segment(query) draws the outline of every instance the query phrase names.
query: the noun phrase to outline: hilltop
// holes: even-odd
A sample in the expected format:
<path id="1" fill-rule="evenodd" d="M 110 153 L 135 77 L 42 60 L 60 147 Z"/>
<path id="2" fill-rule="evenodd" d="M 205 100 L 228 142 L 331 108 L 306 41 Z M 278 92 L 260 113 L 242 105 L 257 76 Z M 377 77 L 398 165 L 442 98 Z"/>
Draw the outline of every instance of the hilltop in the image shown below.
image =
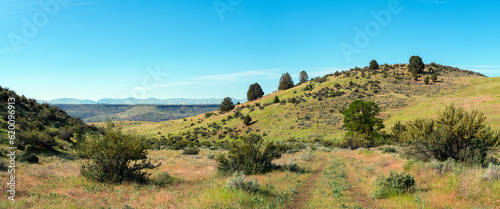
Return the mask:
<path id="1" fill-rule="evenodd" d="M 289 138 L 338 140 L 345 132 L 342 111 L 353 101 L 357 99 L 373 101 L 382 109 L 380 116 L 383 120 L 386 127 L 384 131 L 388 132 L 394 123 L 399 120 L 405 121 L 417 117 L 433 116 L 447 104 L 455 104 L 459 106 L 463 106 L 467 109 L 476 108 L 485 112 L 493 128 L 500 128 L 500 115 L 497 110 L 500 103 L 498 95 L 500 88 L 499 78 L 488 78 L 481 74 L 448 66 L 433 63 L 426 66 L 422 77 L 415 81 L 407 69 L 407 64 L 381 65 L 379 70 L 372 71 L 367 68 L 356 68 L 311 79 L 307 82 L 286 90 L 273 92 L 257 100 L 238 105 L 235 109 L 227 113 L 220 113 L 216 111 L 188 118 L 158 123 L 144 122 L 116 122 L 126 130 L 137 130 L 157 139 L 182 138 L 189 140 L 210 141 L 224 141 L 251 132 L 261 134 L 271 140 L 284 140 Z M 429 75 L 434 71 L 438 77 L 437 81 L 426 85 L 423 77 Z M 253 123 L 249 126 L 243 125 L 242 117 L 248 114 L 253 118 Z M 274 97 L 278 97 L 281 103 L 273 103 Z"/>

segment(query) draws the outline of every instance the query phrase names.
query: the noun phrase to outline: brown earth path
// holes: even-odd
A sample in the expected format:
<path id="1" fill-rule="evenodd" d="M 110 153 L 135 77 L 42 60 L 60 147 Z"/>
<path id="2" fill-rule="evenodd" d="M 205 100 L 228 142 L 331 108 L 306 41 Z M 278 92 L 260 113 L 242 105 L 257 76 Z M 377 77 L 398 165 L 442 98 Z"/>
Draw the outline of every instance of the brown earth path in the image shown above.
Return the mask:
<path id="1" fill-rule="evenodd" d="M 290 209 L 296 209 L 303 208 L 304 205 L 308 202 L 311 197 L 311 192 L 313 192 L 315 188 L 316 182 L 321 173 L 324 169 L 327 163 L 327 159 L 322 159 L 323 162 L 321 164 L 318 169 L 316 169 L 312 175 L 303 183 L 297 191 L 297 192 L 293 197 L 292 201 L 288 202 L 285 208 Z"/>
<path id="2" fill-rule="evenodd" d="M 346 163 L 346 180 L 351 186 L 350 190 L 351 192 L 350 196 L 352 200 L 358 203 L 363 207 L 361 208 L 378 208 L 375 203 L 373 199 L 370 198 L 368 194 L 366 194 L 364 190 L 359 186 L 357 180 L 354 175 L 352 175 L 355 171 L 353 167 Z M 346 158 L 346 162 L 348 161 Z"/>

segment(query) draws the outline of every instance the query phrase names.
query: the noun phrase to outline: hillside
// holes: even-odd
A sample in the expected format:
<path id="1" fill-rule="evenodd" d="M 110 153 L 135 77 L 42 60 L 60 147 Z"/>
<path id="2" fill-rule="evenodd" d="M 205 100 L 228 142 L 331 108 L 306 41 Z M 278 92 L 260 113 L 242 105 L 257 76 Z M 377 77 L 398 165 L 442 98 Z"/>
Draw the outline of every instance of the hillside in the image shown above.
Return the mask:
<path id="1" fill-rule="evenodd" d="M 0 146 L 3 149 L 9 145 L 8 142 L 7 129 L 9 125 L 7 121 L 13 121 L 16 133 L 16 141 L 14 146 L 21 150 L 28 145 L 32 145 L 32 148 L 46 154 L 65 152 L 71 145 L 69 138 L 72 137 L 74 132 L 84 133 L 91 130 L 97 130 L 95 127 L 89 126 L 77 118 L 70 116 L 64 111 L 57 107 L 51 106 L 47 104 L 40 104 L 34 99 L 27 99 L 24 95 L 20 96 L 14 91 L 0 86 L 0 137 L 1 141 Z M 8 101 L 12 97 L 15 101 L 12 105 L 16 113 L 12 116 L 8 113 L 9 108 Z"/>
<path id="2" fill-rule="evenodd" d="M 207 112 L 213 111 L 218 109 L 220 105 L 129 105 L 107 104 L 53 104 L 60 108 L 72 116 L 81 118 L 85 122 L 98 122 L 110 120 L 127 120 L 150 121 L 157 122 L 178 119 L 193 116 Z"/>
<path id="3" fill-rule="evenodd" d="M 355 99 L 369 100 L 376 102 L 382 111 L 380 115 L 386 126 L 384 130 L 388 132 L 394 123 L 398 120 L 404 121 L 417 117 L 433 116 L 447 104 L 454 103 L 467 109 L 476 108 L 485 112 L 493 128 L 500 128 L 500 115 L 498 111 L 500 103 L 498 95 L 500 88 L 499 78 L 488 78 L 480 74 L 447 66 L 432 64 L 426 66 L 424 76 L 429 75 L 430 70 L 437 73 L 439 79 L 425 86 L 422 76 L 418 81 L 413 81 L 411 74 L 407 71 L 406 64 L 396 64 L 394 65 L 382 65 L 378 71 L 370 72 L 367 67 L 357 68 L 320 77 L 290 89 L 275 92 L 255 101 L 245 103 L 236 107 L 232 112 L 221 114 L 214 112 L 208 119 L 204 114 L 185 119 L 159 123 L 141 122 L 120 122 L 116 124 L 127 130 L 136 130 L 148 134 L 154 138 L 180 136 L 187 139 L 218 141 L 231 139 L 251 131 L 264 135 L 267 139 L 276 140 L 284 140 L 290 137 L 309 139 L 321 138 L 331 140 L 337 140 L 345 133 L 342 111 Z M 247 127 L 243 125 L 241 117 L 248 114 L 253 118 L 253 124 Z M 278 104 L 272 103 L 276 95 L 282 101 Z"/>

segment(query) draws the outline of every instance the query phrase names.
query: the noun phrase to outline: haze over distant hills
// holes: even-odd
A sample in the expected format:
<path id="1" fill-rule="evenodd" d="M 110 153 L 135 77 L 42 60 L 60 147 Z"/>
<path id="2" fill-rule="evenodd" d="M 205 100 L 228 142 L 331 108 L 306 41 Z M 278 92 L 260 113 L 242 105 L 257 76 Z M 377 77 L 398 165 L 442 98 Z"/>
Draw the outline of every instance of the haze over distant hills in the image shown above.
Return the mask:
<path id="1" fill-rule="evenodd" d="M 184 104 L 220 104 L 223 99 L 221 98 L 197 99 L 177 98 L 165 99 L 149 98 L 145 99 L 141 99 L 130 97 L 129 98 L 119 99 L 104 98 L 97 101 L 89 100 L 88 99 L 82 100 L 77 99 L 73 98 L 62 98 L 50 100 L 37 100 L 41 103 L 56 104 L 123 104 L 134 105 L 145 104 L 164 105 L 173 104 L 171 105 Z M 237 99 L 233 98 L 233 103 L 242 102 L 246 102 L 246 99 Z"/>

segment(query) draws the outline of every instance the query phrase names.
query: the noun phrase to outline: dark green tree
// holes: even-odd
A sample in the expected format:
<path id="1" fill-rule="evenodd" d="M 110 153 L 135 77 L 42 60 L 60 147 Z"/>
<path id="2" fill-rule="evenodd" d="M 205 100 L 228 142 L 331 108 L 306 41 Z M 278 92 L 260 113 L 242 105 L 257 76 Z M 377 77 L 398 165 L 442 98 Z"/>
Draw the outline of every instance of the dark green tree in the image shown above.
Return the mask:
<path id="1" fill-rule="evenodd" d="M 294 82 L 293 82 L 292 78 L 288 72 L 282 75 L 280 79 L 279 84 L 278 90 L 285 90 L 293 87 L 294 86 Z"/>
<path id="2" fill-rule="evenodd" d="M 430 80 L 429 76 L 427 76 L 424 78 L 424 82 L 426 85 L 429 84 L 429 80 Z"/>
<path id="3" fill-rule="evenodd" d="M 422 60 L 423 59 L 418 56 L 412 56 L 409 61 L 408 70 L 413 73 L 414 72 L 418 74 L 422 74 L 424 70 L 425 66 Z"/>
<path id="4" fill-rule="evenodd" d="M 435 73 L 433 73 L 431 77 L 431 80 L 435 83 L 437 80 L 437 74 Z"/>
<path id="5" fill-rule="evenodd" d="M 231 98 L 229 97 L 225 97 L 227 98 L 224 98 L 220 106 L 219 110 L 222 112 L 228 112 L 236 107 L 234 105 Z"/>
<path id="6" fill-rule="evenodd" d="M 252 119 L 248 113 L 244 118 L 243 123 L 247 126 L 249 126 L 252 120 Z"/>
<path id="7" fill-rule="evenodd" d="M 299 74 L 299 84 L 301 84 L 307 82 L 309 78 L 307 72 L 303 71 Z"/>
<path id="8" fill-rule="evenodd" d="M 344 118 L 344 124 L 348 131 L 347 135 L 354 133 L 364 134 L 368 136 L 372 136 L 376 134 L 378 130 L 384 128 L 383 120 L 375 117 L 381 111 L 376 103 L 372 101 L 365 102 L 360 100 L 356 100 L 349 105 L 349 107 L 343 112 Z"/>
<path id="9" fill-rule="evenodd" d="M 147 151 L 149 147 L 149 143 L 144 143 L 148 141 L 144 136 L 134 133 L 125 133 L 120 130 L 115 128 L 108 121 L 105 133 L 102 135 L 95 133 L 91 135 L 80 145 L 79 151 L 81 155 L 92 160 L 84 164 L 80 169 L 80 173 L 85 177 L 89 179 L 101 182 L 114 183 L 119 183 L 125 181 L 134 181 L 143 182 L 147 180 L 149 174 L 143 171 L 145 169 L 152 169 L 157 168 L 160 164 L 155 165 L 147 159 Z"/>
<path id="10" fill-rule="evenodd" d="M 281 100 L 277 97 L 279 96 L 275 96 L 273 102 L 274 103 L 279 103 L 280 101 Z"/>
<path id="11" fill-rule="evenodd" d="M 374 70 L 378 70 L 379 68 L 379 66 L 376 60 L 372 60 L 369 65 L 369 69 L 373 71 Z"/>
<path id="12" fill-rule="evenodd" d="M 264 93 L 261 87 L 258 83 L 253 83 L 255 84 L 250 85 L 248 90 L 247 93 L 247 97 L 248 101 L 253 101 L 260 98 L 264 95 Z"/>

